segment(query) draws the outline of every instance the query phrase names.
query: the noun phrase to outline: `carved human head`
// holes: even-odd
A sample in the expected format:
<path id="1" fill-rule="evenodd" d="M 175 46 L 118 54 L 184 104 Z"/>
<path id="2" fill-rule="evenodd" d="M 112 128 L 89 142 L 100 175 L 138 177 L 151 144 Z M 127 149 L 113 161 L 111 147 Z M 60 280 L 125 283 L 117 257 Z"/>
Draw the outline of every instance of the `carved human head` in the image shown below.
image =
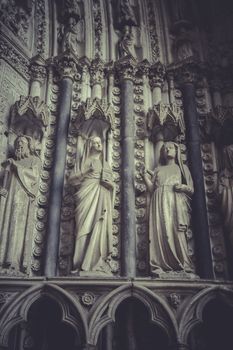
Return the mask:
<path id="1" fill-rule="evenodd" d="M 15 141 L 14 143 L 15 153 L 16 159 L 21 159 L 29 156 L 30 154 L 29 139 L 27 137 L 23 136 L 18 136 Z"/>
<path id="2" fill-rule="evenodd" d="M 175 159 L 177 154 L 177 148 L 174 142 L 165 142 L 161 148 L 161 163 L 166 164 L 167 160 L 171 159 Z"/>
<path id="3" fill-rule="evenodd" d="M 102 152 L 103 148 L 101 138 L 97 136 L 95 136 L 91 138 L 90 143 L 90 147 L 92 151 L 98 152 Z"/>

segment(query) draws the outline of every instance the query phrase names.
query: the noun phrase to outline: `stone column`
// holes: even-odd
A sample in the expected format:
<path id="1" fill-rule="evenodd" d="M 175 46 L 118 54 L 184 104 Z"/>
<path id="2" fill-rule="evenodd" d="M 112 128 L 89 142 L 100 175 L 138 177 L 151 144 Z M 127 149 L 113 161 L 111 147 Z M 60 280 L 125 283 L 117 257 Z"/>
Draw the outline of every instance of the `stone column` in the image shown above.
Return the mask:
<path id="1" fill-rule="evenodd" d="M 175 91 L 174 81 L 174 77 L 172 73 L 171 73 L 169 74 L 168 75 L 168 80 L 169 94 L 169 98 L 170 104 L 174 104 L 175 102 L 174 89 Z"/>
<path id="2" fill-rule="evenodd" d="M 129 59 L 124 61 L 119 61 L 117 66 L 121 80 L 121 112 L 122 134 L 122 220 L 122 271 L 123 275 L 132 278 L 136 276 L 136 232 L 135 209 L 134 171 L 135 164 L 134 163 L 134 153 L 135 131 L 135 124 L 133 110 L 133 89 L 134 85 L 133 80 L 135 69 L 134 63 Z"/>
<path id="3" fill-rule="evenodd" d="M 202 162 L 200 137 L 199 132 L 198 116 L 196 107 L 195 94 L 195 79 L 196 77 L 195 72 L 196 66 L 192 63 L 187 65 L 183 66 L 177 71 L 178 76 L 181 80 L 183 96 L 184 110 L 184 116 L 186 128 L 186 135 L 190 169 L 194 184 L 194 193 L 192 201 L 192 211 L 193 223 L 196 245 L 196 251 L 198 266 L 198 272 L 202 278 L 213 278 L 213 272 L 208 223 L 206 203 L 204 182 Z"/>
<path id="4" fill-rule="evenodd" d="M 81 101 L 84 102 L 85 102 L 88 97 L 88 89 L 87 85 L 88 75 L 89 74 L 88 70 L 88 66 L 86 65 L 84 65 L 82 69 L 82 73 L 81 88 Z"/>
<path id="5" fill-rule="evenodd" d="M 114 67 L 112 63 L 111 62 L 107 68 L 108 78 L 108 103 L 112 103 L 112 94 L 114 86 Z"/>
<path id="6" fill-rule="evenodd" d="M 34 97 L 37 96 L 41 97 L 41 86 L 42 86 L 44 82 L 46 77 L 46 73 L 45 62 L 43 58 L 39 55 L 37 55 L 31 59 L 30 66 L 31 79 L 30 82 L 30 96 Z"/>
<path id="7" fill-rule="evenodd" d="M 104 63 L 101 59 L 97 58 L 92 61 L 90 69 L 91 77 L 91 83 L 92 91 L 91 96 L 93 100 L 96 98 L 101 99 L 102 97 L 102 91 L 104 79 Z"/>
<path id="8" fill-rule="evenodd" d="M 55 63 L 59 72 L 61 77 L 60 84 L 60 94 L 57 119 L 56 136 L 56 145 L 53 158 L 53 169 L 50 188 L 50 193 L 47 232 L 47 240 L 45 260 L 45 275 L 48 277 L 56 276 L 57 265 L 60 234 L 60 221 L 63 190 L 65 166 L 66 162 L 67 137 L 70 117 L 72 96 L 73 78 L 76 72 L 76 66 L 74 57 L 69 53 L 65 53 L 55 59 Z"/>
<path id="9" fill-rule="evenodd" d="M 153 105 L 156 105 L 160 103 L 162 99 L 162 88 L 164 81 L 165 71 L 165 67 L 159 62 L 151 66 L 149 75 L 150 79 L 150 83 L 152 90 L 152 99 Z"/>
<path id="10" fill-rule="evenodd" d="M 214 78 L 211 82 L 211 88 L 213 104 L 214 107 L 221 106 L 222 104 L 221 87 L 221 83 L 220 79 L 216 78 Z"/>

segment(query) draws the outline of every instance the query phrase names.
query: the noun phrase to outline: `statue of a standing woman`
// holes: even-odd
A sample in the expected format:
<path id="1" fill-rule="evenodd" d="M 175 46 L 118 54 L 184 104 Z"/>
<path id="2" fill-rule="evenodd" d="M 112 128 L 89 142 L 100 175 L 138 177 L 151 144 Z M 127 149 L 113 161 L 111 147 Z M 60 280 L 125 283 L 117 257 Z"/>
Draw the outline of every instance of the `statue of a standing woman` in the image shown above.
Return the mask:
<path id="1" fill-rule="evenodd" d="M 112 217 L 113 207 L 114 185 L 112 178 L 112 173 L 109 165 L 103 158 L 103 147 L 100 137 L 92 137 L 87 141 L 87 145 L 83 157 L 80 170 L 70 177 L 71 184 L 76 187 L 75 198 L 75 216 L 76 232 L 75 245 L 73 259 L 73 273 L 77 273 L 82 271 L 86 272 L 103 273 L 110 273 L 109 261 L 112 251 Z"/>
<path id="2" fill-rule="evenodd" d="M 193 272 L 193 265 L 188 252 L 188 247 L 186 235 L 190 222 L 190 203 L 193 192 L 193 184 L 190 172 L 186 165 L 182 162 L 179 146 L 175 143 L 171 142 L 165 142 L 161 149 L 161 154 L 160 165 L 152 173 L 150 178 L 147 172 L 144 173 L 144 179 L 148 189 L 151 194 L 151 198 L 149 216 L 150 261 L 151 270 L 152 274 L 159 275 L 162 273 L 176 271 Z"/>

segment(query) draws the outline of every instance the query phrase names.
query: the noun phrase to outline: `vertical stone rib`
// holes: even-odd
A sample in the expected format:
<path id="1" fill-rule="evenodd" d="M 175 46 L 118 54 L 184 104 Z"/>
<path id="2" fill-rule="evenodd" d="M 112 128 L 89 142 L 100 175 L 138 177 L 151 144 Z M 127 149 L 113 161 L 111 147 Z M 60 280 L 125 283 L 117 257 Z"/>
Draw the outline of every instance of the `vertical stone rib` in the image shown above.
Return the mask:
<path id="1" fill-rule="evenodd" d="M 198 259 L 199 273 L 202 278 L 213 278 L 212 258 L 211 253 L 209 237 L 209 233 L 207 213 L 205 194 L 203 171 L 202 165 L 201 148 L 199 132 L 198 117 L 196 108 L 194 80 L 190 79 L 184 79 L 182 84 L 184 108 L 184 115 L 187 133 L 187 140 L 190 169 L 193 178 L 194 186 L 194 194 L 192 202 L 193 214 L 193 222 L 196 244 L 196 252 Z"/>
<path id="2" fill-rule="evenodd" d="M 130 68 L 130 75 L 128 69 L 128 65 L 121 66 L 122 72 L 121 91 L 122 95 L 121 102 L 122 137 L 122 271 L 123 275 L 132 278 L 136 276 L 136 233 L 135 210 L 135 201 L 134 178 L 134 144 L 135 132 L 133 108 L 133 82 L 131 74 L 131 65 Z"/>
<path id="3" fill-rule="evenodd" d="M 61 209 L 63 192 L 64 178 L 66 159 L 67 138 L 71 108 L 72 92 L 73 83 L 72 78 L 73 77 L 75 68 L 74 63 L 70 56 L 65 56 L 65 55 L 58 59 L 58 68 L 60 68 L 62 77 L 60 83 L 60 94 L 58 114 L 57 118 L 56 141 L 56 147 L 54 152 L 53 169 L 51 181 L 49 205 L 47 233 L 47 240 L 45 260 L 45 276 L 50 277 L 56 276 L 60 234 L 60 225 Z"/>

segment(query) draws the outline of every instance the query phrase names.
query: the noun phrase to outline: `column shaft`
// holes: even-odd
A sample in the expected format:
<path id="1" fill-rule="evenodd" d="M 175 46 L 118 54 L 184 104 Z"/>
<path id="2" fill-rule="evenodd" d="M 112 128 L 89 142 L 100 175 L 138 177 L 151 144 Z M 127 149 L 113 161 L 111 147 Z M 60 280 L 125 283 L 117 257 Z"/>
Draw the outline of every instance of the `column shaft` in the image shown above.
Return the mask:
<path id="1" fill-rule="evenodd" d="M 122 129 L 122 249 L 123 275 L 133 278 L 136 274 L 136 235 L 135 212 L 135 202 L 134 179 L 134 145 L 135 131 L 133 109 L 133 82 L 129 79 L 124 79 L 122 82 L 122 96 L 121 107 Z"/>
<path id="2" fill-rule="evenodd" d="M 185 83 L 183 86 L 184 110 L 184 114 L 187 133 L 188 151 L 190 163 L 190 168 L 194 184 L 194 194 L 192 202 L 193 224 L 196 241 L 196 251 L 200 277 L 205 278 L 213 278 L 213 273 L 211 251 L 210 246 L 207 213 L 205 194 L 204 181 L 203 173 L 199 131 L 198 118 L 196 107 L 195 94 L 195 88 L 193 83 Z"/>
<path id="3" fill-rule="evenodd" d="M 47 237 L 47 241 L 45 261 L 45 275 L 49 277 L 56 276 L 59 244 L 60 228 L 60 221 L 62 200 L 63 192 L 64 176 L 66 160 L 67 137 L 71 107 L 72 91 L 72 79 L 66 77 L 61 80 L 59 112 L 57 119 L 56 144 L 54 154 L 54 162 L 50 190 L 49 211 L 48 216 Z"/>

